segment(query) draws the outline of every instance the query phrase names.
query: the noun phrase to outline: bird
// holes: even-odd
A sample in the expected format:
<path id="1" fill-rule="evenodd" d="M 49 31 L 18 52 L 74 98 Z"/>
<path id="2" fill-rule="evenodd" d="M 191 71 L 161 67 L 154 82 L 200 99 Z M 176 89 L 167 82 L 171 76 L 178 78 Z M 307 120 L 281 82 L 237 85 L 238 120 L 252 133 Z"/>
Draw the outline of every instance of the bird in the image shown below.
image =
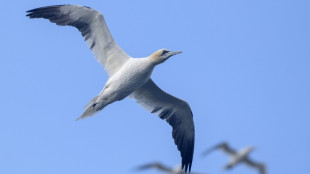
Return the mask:
<path id="1" fill-rule="evenodd" d="M 183 172 L 181 166 L 179 166 L 179 165 L 173 168 L 168 167 L 159 162 L 151 162 L 153 163 L 148 163 L 137 167 L 136 170 L 140 171 L 155 168 L 153 169 L 157 169 L 163 172 L 170 174 L 185 174 L 184 170 Z M 203 174 L 201 173 L 191 173 L 194 174 Z"/>
<path id="2" fill-rule="evenodd" d="M 221 149 L 222 151 L 226 153 L 231 157 L 230 162 L 223 168 L 227 170 L 232 168 L 240 163 L 243 163 L 253 168 L 257 169 L 260 173 L 261 174 L 266 174 L 266 165 L 263 163 L 255 162 L 251 159 L 249 157 L 249 153 L 251 153 L 254 149 L 254 147 L 250 146 L 244 148 L 238 151 L 235 150 L 230 147 L 227 142 L 223 142 L 223 143 L 218 144 L 209 149 L 208 149 L 202 153 L 203 156 L 207 155 L 211 152 L 217 149 Z"/>
<path id="3" fill-rule="evenodd" d="M 95 114 L 111 103 L 127 98 L 132 98 L 145 109 L 152 113 L 157 115 L 162 119 L 168 122 L 173 127 L 172 136 L 182 158 L 181 165 L 185 172 L 190 172 L 194 153 L 195 135 L 195 131 L 192 111 L 188 103 L 185 101 L 167 93 L 158 87 L 151 78 L 154 67 L 164 62 L 173 56 L 182 53 L 181 51 L 173 51 L 166 49 L 159 49 L 149 56 L 142 58 L 134 58 L 125 53 L 114 40 L 106 24 L 103 14 L 89 7 L 77 5 L 70 5 L 55 5 L 36 8 L 26 12 L 26 16 L 30 18 L 42 18 L 47 19 L 51 22 L 61 26 L 73 26 L 79 30 L 85 41 L 99 63 L 103 66 L 109 78 L 100 93 L 89 102 L 85 107 L 85 111 L 77 120 L 86 118 Z"/>

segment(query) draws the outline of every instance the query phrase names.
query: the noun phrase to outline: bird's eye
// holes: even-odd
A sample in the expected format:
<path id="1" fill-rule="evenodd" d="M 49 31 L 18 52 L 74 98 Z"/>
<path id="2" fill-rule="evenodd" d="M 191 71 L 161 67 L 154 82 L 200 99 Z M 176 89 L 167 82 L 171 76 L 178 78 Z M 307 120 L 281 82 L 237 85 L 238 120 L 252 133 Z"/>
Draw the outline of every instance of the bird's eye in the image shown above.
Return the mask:
<path id="1" fill-rule="evenodd" d="M 162 55 L 163 55 L 169 52 L 170 51 L 164 50 L 163 51 Z"/>

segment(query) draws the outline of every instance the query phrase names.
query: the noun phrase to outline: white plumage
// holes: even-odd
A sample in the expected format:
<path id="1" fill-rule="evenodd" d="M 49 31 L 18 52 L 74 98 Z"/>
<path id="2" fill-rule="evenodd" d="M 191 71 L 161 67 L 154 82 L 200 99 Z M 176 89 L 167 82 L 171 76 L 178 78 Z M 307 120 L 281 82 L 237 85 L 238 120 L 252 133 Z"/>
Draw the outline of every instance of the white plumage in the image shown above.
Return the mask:
<path id="1" fill-rule="evenodd" d="M 69 25 L 77 28 L 81 33 L 90 49 L 91 49 L 95 57 L 103 66 L 108 74 L 109 78 L 103 89 L 98 96 L 94 97 L 86 106 L 86 110 L 78 119 L 90 116 L 101 110 L 106 106 L 116 101 L 121 100 L 129 96 L 135 98 L 136 101 L 149 111 L 156 114 L 161 118 L 167 121 L 173 128 L 172 136 L 182 156 L 182 168 L 186 172 L 191 170 L 194 148 L 195 135 L 193 117 L 191 110 L 188 104 L 184 101 L 164 92 L 152 81 L 150 77 L 155 66 L 165 61 L 172 56 L 182 52 L 175 52 L 164 49 L 161 49 L 149 56 L 144 58 L 133 58 L 127 55 L 117 44 L 112 37 L 108 29 L 103 16 L 101 13 L 88 7 L 73 5 L 57 5 L 38 8 L 27 11 L 30 18 L 43 18 L 48 19 L 52 22 L 62 26 Z"/>

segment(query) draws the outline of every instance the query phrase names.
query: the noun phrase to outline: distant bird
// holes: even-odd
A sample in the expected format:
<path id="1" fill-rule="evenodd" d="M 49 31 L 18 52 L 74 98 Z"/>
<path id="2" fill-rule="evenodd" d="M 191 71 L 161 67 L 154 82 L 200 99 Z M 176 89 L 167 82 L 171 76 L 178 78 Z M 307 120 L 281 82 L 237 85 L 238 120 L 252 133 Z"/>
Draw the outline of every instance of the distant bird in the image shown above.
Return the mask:
<path id="1" fill-rule="evenodd" d="M 152 163 L 150 163 L 137 167 L 137 170 L 142 171 L 140 170 L 144 170 L 153 169 L 151 168 L 157 169 L 163 172 L 170 174 L 185 174 L 185 172 L 183 172 L 181 166 L 176 166 L 178 167 L 172 168 L 168 167 L 160 163 L 156 162 Z M 203 174 L 201 173 L 191 173 L 194 174 Z"/>
<path id="2" fill-rule="evenodd" d="M 223 168 L 226 169 L 230 169 L 240 163 L 244 163 L 251 167 L 255 168 L 260 171 L 260 174 L 266 174 L 266 168 L 265 164 L 252 161 L 248 156 L 250 152 L 252 152 L 254 148 L 250 146 L 240 150 L 241 151 L 237 151 L 233 149 L 225 142 L 223 142 L 203 152 L 203 156 L 204 156 L 217 149 L 221 149 L 222 150 L 226 153 L 231 156 L 230 162 Z"/>
<path id="3" fill-rule="evenodd" d="M 126 54 L 117 44 L 112 37 L 108 29 L 103 16 L 101 13 L 88 7 L 73 5 L 56 5 L 52 6 L 42 7 L 27 11 L 27 16 L 31 18 L 43 18 L 48 19 L 52 22 L 62 26 L 66 25 L 76 27 L 81 33 L 95 57 L 103 66 L 108 74 L 109 78 L 100 94 L 92 99 L 86 107 L 86 111 L 77 119 L 82 119 L 93 115 L 111 103 L 121 100 L 127 97 L 132 97 L 144 108 L 152 113 L 156 114 L 162 119 L 167 121 L 173 128 L 172 135 L 182 157 L 182 169 L 190 172 L 193 158 L 195 133 L 194 129 L 193 114 L 187 102 L 177 98 L 161 90 L 153 81 L 150 77 L 155 66 L 164 62 L 170 57 L 182 52 L 179 51 L 172 51 L 165 49 L 160 49 L 149 56 L 144 58 L 133 58 Z"/>

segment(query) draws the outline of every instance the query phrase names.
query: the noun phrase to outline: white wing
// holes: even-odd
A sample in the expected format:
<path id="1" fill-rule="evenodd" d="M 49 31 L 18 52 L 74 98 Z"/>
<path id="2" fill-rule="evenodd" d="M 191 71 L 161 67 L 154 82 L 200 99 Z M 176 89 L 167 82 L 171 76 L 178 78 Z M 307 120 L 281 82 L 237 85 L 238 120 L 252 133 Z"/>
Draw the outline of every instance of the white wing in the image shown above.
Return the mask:
<path id="1" fill-rule="evenodd" d="M 191 170 L 191 167 L 194 149 L 194 145 L 195 135 L 193 117 L 191 110 L 189 106 L 186 102 L 164 92 L 150 79 L 150 80 L 139 89 L 134 92 L 131 96 L 135 98 L 138 103 L 142 105 L 146 109 L 152 113 L 156 114 L 162 119 L 166 120 L 173 128 L 172 134 L 174 141 L 178 148 L 181 154 L 182 158 L 182 170 L 185 166 L 185 172 L 187 169 Z"/>
<path id="2" fill-rule="evenodd" d="M 130 58 L 117 44 L 112 37 L 108 29 L 103 16 L 101 13 L 95 10 L 88 7 L 73 5 L 56 5 L 54 6 L 50 6 L 38 8 L 31 10 L 27 11 L 30 18 L 43 18 L 48 19 L 52 22 L 57 24 L 63 26 L 67 25 L 76 27 L 80 31 L 86 42 L 89 47 L 92 51 L 97 60 L 103 65 L 109 76 L 111 76 Z"/>

